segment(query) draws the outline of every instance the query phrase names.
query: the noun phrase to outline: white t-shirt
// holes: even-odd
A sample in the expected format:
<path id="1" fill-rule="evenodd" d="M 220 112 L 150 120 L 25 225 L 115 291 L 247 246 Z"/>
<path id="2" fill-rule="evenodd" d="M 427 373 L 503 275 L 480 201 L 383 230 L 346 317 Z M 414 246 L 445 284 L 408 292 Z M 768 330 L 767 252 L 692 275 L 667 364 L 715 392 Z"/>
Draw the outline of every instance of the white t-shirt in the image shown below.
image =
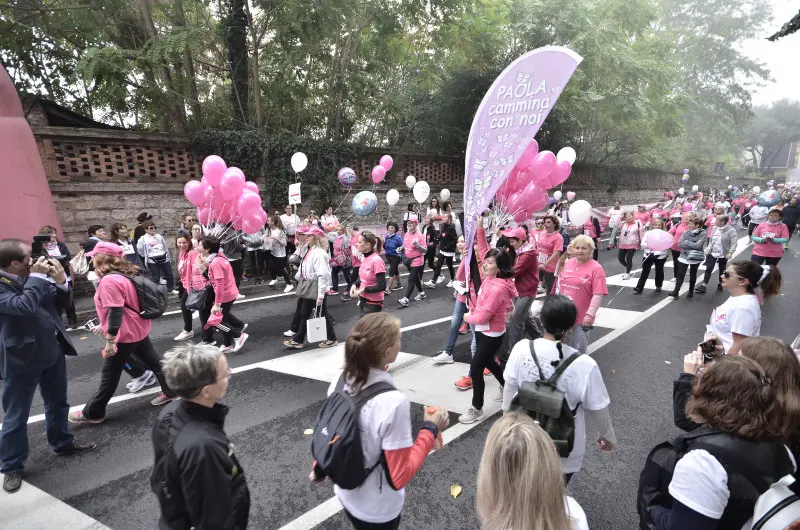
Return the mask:
<path id="1" fill-rule="evenodd" d="M 300 224 L 300 218 L 295 214 L 290 215 L 284 214 L 280 216 L 280 218 L 285 230 L 287 235 L 292 236 L 295 234 L 295 230 Z"/>
<path id="2" fill-rule="evenodd" d="M 755 224 L 759 224 L 767 221 L 770 208 L 765 206 L 756 206 L 750 210 L 750 222 Z"/>
<path id="3" fill-rule="evenodd" d="M 575 360 L 560 378 L 556 387 L 565 393 L 566 400 L 571 410 L 577 409 L 575 420 L 575 437 L 573 450 L 567 458 L 561 458 L 562 469 L 565 474 L 578 472 L 581 468 L 586 444 L 586 432 L 584 416 L 584 410 L 601 410 L 609 406 L 610 399 L 597 363 L 589 355 L 582 355 L 579 359 Z M 523 382 L 532 382 L 538 380 L 539 373 L 530 351 L 530 340 L 522 340 L 513 347 L 504 372 L 506 388 L 516 391 Z M 556 343 L 545 339 L 535 339 L 534 344 L 535 350 L 546 379 L 551 377 L 556 370 L 550 363 L 559 359 Z M 562 343 L 564 360 L 578 351 Z M 503 410 L 508 411 L 511 403 L 503 401 Z"/>
<path id="4" fill-rule="evenodd" d="M 733 333 L 751 337 L 760 335 L 761 317 L 760 303 L 757 297 L 751 294 L 737 296 L 731 296 L 721 305 L 713 310 L 710 322 L 710 332 L 721 340 L 726 354 L 733 344 Z"/>
<path id="5" fill-rule="evenodd" d="M 148 258 L 158 257 L 167 255 L 163 237 L 159 235 L 151 236 L 150 234 L 146 234 L 141 237 L 145 242 L 145 248 Z"/>
<path id="6" fill-rule="evenodd" d="M 427 211 L 427 216 L 429 216 L 434 220 L 433 223 L 434 228 L 438 231 L 440 230 L 441 226 L 441 220 L 436 220 L 434 219 L 436 216 L 441 216 L 441 214 L 439 210 L 432 208 L 428 208 Z"/>
<path id="7" fill-rule="evenodd" d="M 580 505 L 571 497 L 565 495 L 565 504 L 570 526 L 570 530 L 589 530 L 588 522 L 585 514 Z"/>
<path id="8" fill-rule="evenodd" d="M 690 451 L 676 463 L 672 479 L 669 485 L 669 492 L 672 497 L 692 510 L 709 518 L 717 520 L 721 518 L 729 500 L 730 494 L 728 487 L 728 474 L 722 464 L 707 451 L 700 449 L 695 449 Z M 788 453 L 796 470 L 797 465 L 791 452 L 787 447 Z M 749 524 L 744 527 L 749 528 Z"/>
<path id="9" fill-rule="evenodd" d="M 378 461 L 383 450 L 395 450 L 411 447 L 414 443 L 411 432 L 410 403 L 407 397 L 399 391 L 389 391 L 372 398 L 363 408 L 360 417 L 361 442 L 366 466 L 372 467 Z M 347 511 L 361 521 L 372 523 L 381 523 L 391 521 L 400 515 L 403 507 L 405 494 L 404 489 L 394 490 L 389 484 L 385 476 L 386 471 L 383 465 L 378 465 L 362 485 L 352 490 L 345 490 L 334 485 L 334 493 Z M 371 368 L 365 387 L 382 380 L 394 385 L 394 381 L 389 373 Z M 334 391 L 339 378 L 339 375 L 328 388 L 328 396 Z M 349 390 L 349 385 L 345 384 L 345 390 Z"/>
<path id="10" fill-rule="evenodd" d="M 724 257 L 724 252 L 722 238 L 722 230 L 717 227 L 712 228 L 710 238 L 711 236 L 710 251 L 711 255 L 715 258 L 719 258 Z"/>

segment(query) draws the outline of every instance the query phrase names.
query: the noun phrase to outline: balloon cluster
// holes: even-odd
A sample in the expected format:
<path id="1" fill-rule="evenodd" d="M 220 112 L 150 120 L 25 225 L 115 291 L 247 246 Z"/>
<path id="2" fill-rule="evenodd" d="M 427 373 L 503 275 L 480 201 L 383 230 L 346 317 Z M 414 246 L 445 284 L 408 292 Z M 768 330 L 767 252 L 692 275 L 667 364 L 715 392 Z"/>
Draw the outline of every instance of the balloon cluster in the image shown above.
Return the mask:
<path id="1" fill-rule="evenodd" d="M 265 226 L 267 215 L 263 208 L 258 186 L 253 182 L 246 181 L 243 171 L 235 167 L 228 167 L 223 159 L 215 154 L 206 158 L 202 165 L 203 176 L 201 180 L 191 180 L 185 184 L 184 193 L 187 199 L 197 207 L 196 217 L 205 227 L 217 222 L 224 225 L 230 222 L 235 230 L 240 230 L 247 234 L 256 233 Z"/>
<path id="2" fill-rule="evenodd" d="M 365 190 L 357 193 L 352 200 L 351 207 L 353 214 L 360 216 L 367 216 L 373 213 L 377 208 L 377 198 L 374 192 Z M 393 167 L 393 158 L 389 155 L 382 156 L 378 165 L 374 166 L 371 172 L 371 176 L 374 184 L 378 184 L 384 180 L 387 174 Z M 355 171 L 351 168 L 347 167 L 342 167 L 338 173 L 338 181 L 345 187 L 350 188 L 354 185 L 357 179 Z M 399 193 L 395 202 L 399 199 Z M 387 197 L 387 202 L 392 203 L 388 201 L 388 194 Z"/>
<path id="3" fill-rule="evenodd" d="M 569 176 L 576 158 L 575 150 L 569 146 L 560 150 L 557 155 L 550 151 L 539 151 L 537 142 L 532 139 L 506 180 L 496 194 L 496 209 L 501 216 L 507 216 L 518 222 L 523 222 L 531 218 L 533 214 L 549 204 L 549 199 L 546 190 L 562 184 Z M 573 200 L 575 194 L 568 191 L 568 198 L 571 193 Z"/>

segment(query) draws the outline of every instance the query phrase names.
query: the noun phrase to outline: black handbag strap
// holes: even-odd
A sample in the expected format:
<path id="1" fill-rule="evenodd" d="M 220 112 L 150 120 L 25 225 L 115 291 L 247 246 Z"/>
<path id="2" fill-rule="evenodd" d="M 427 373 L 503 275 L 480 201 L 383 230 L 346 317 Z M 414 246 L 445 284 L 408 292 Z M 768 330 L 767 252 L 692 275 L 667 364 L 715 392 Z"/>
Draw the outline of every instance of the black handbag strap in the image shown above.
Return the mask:
<path id="1" fill-rule="evenodd" d="M 548 380 L 544 376 L 538 358 L 535 352 L 534 340 L 529 341 L 529 346 L 531 354 L 539 372 L 539 380 L 542 382 L 547 382 L 548 384 L 555 385 L 566 370 L 578 357 L 582 355 L 580 352 L 577 352 L 561 362 L 560 362 L 553 375 Z"/>

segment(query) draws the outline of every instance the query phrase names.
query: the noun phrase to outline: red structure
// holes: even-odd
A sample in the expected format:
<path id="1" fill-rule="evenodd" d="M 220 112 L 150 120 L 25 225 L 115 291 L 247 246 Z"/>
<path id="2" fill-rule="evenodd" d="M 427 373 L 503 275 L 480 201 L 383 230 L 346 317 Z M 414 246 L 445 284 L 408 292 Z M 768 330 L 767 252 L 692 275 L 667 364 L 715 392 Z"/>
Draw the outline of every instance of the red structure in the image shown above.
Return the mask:
<path id="1" fill-rule="evenodd" d="M 13 83 L 4 68 L 0 64 L 0 238 L 14 237 L 30 242 L 41 226 L 48 225 L 56 227 L 62 239 L 63 235 L 36 142 L 30 127 L 25 119 L 21 103 Z"/>

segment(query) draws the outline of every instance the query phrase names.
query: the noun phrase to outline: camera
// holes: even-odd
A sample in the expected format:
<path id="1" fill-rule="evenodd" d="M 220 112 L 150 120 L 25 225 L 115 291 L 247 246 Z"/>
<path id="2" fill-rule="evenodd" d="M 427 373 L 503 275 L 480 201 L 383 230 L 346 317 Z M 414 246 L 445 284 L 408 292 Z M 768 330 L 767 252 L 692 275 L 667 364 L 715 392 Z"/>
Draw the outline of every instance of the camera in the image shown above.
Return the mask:
<path id="1" fill-rule="evenodd" d="M 44 249 L 44 244 L 51 240 L 51 234 L 38 234 L 33 237 L 32 245 L 31 243 L 32 252 L 31 256 L 34 263 L 40 257 L 48 258 L 48 256 Z"/>

